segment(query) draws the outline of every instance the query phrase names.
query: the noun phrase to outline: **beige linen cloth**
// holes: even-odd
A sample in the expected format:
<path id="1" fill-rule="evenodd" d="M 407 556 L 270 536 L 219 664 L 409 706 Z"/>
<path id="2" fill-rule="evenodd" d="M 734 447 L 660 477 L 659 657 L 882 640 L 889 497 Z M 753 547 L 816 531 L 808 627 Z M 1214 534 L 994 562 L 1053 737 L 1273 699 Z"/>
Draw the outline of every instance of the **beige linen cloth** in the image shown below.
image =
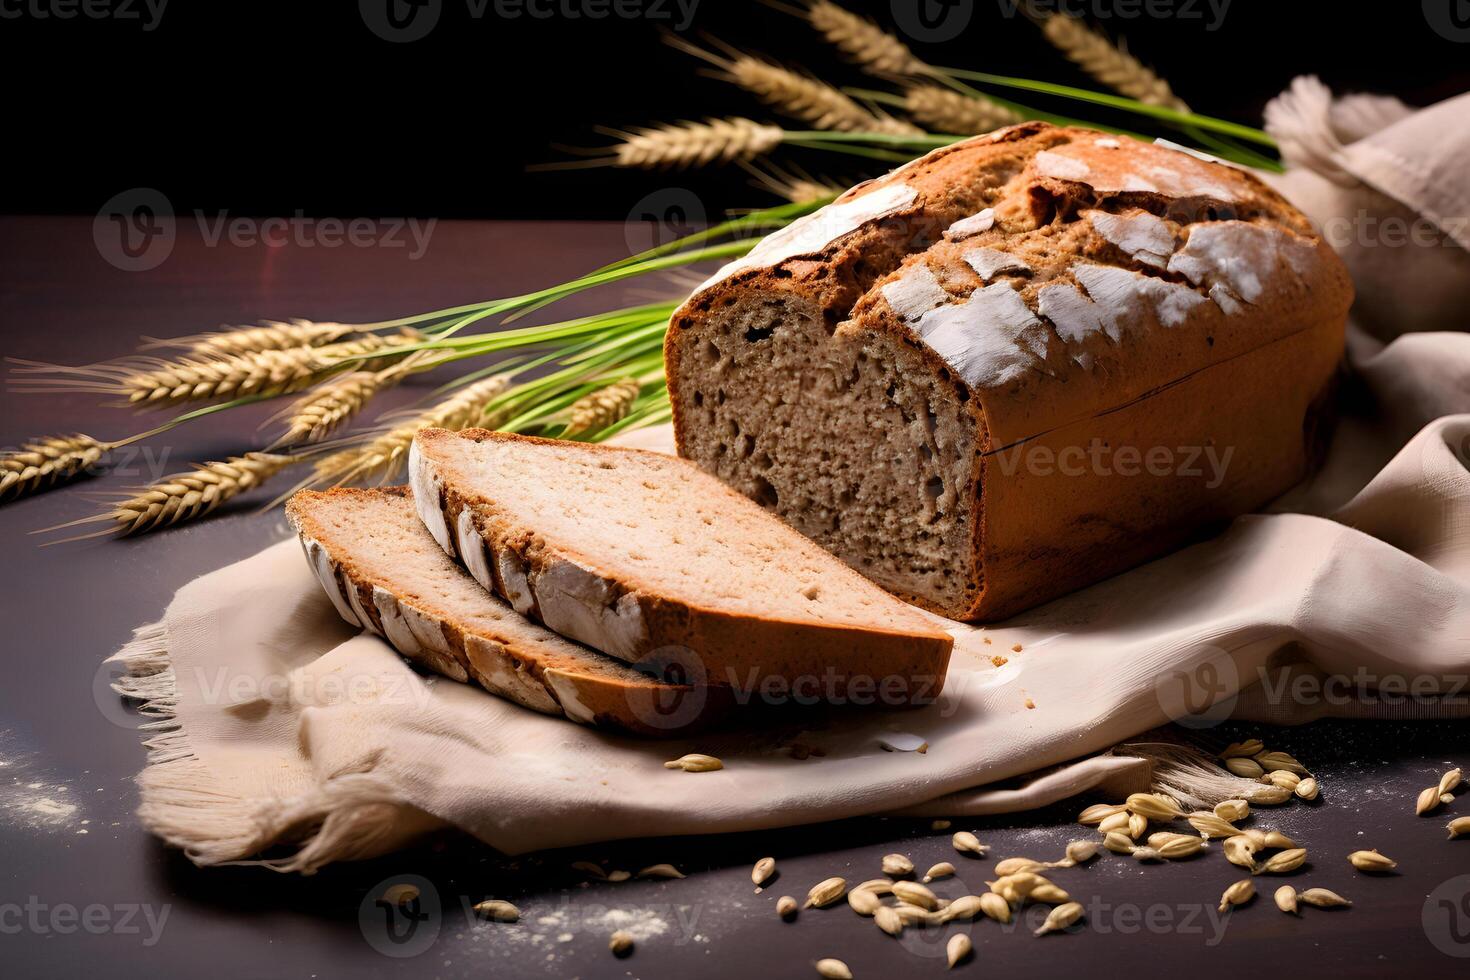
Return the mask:
<path id="1" fill-rule="evenodd" d="M 989 629 L 950 624 L 958 644 L 941 702 L 917 711 L 838 711 L 807 722 L 663 743 L 621 737 L 530 712 L 469 686 L 416 673 L 375 636 L 353 635 L 319 588 L 292 540 L 183 587 L 160 622 L 143 627 L 117 658 L 128 670 L 118 689 L 148 702 L 150 762 L 139 777 L 144 825 L 203 864 L 267 857 L 270 867 L 300 871 L 389 851 L 429 829 L 451 824 L 508 853 L 618 838 L 749 830 L 869 814 L 960 815 L 1034 808 L 1096 786 L 1114 792 L 1143 787 L 1171 764 L 1110 749 L 1171 720 L 1200 729 L 1227 717 L 1293 724 L 1329 714 L 1362 717 L 1463 717 L 1470 664 L 1470 332 L 1470 290 L 1464 230 L 1450 227 L 1470 211 L 1470 96 L 1415 113 L 1388 99 L 1333 99 L 1315 80 L 1299 80 L 1267 116 L 1292 166 L 1280 183 L 1327 230 L 1346 215 L 1349 236 L 1338 242 L 1358 281 L 1363 324 L 1354 328 L 1343 419 L 1321 473 L 1262 513 L 1240 518 L 1217 537 Z M 1368 238 L 1364 216 L 1404 216 L 1442 234 L 1397 246 Z M 722 757 L 723 771 L 695 774 L 666 770 L 661 762 L 695 749 Z M 929 743 L 925 753 L 886 751 L 879 741 L 895 733 L 916 734 Z M 630 439 L 649 448 L 671 449 L 667 428 Z M 799 759 L 793 741 L 825 752 Z"/>

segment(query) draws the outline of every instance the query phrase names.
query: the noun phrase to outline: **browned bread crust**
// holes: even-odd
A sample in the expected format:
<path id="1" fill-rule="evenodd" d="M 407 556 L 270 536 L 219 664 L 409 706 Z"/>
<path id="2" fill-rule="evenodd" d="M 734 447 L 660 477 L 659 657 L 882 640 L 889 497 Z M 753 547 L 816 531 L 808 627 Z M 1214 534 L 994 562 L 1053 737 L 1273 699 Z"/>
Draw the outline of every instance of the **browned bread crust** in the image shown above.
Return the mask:
<path id="1" fill-rule="evenodd" d="M 965 619 L 1002 617 L 1158 555 L 1206 524 L 1258 507 L 1305 475 L 1316 417 L 1339 363 L 1352 287 L 1340 261 L 1303 216 L 1253 175 L 1182 152 L 1092 131 L 1031 123 L 949 147 L 843 196 L 837 217 L 815 215 L 807 230 L 714 277 L 675 314 L 665 348 L 679 452 L 770 508 L 886 588 L 944 615 Z M 874 195 L 897 208 L 862 207 Z"/>
<path id="2" fill-rule="evenodd" d="M 417 435 L 408 469 L 419 514 L 446 552 L 460 559 L 486 588 L 505 598 L 517 611 L 583 643 L 630 662 L 664 666 L 662 657 L 674 656 L 679 666 L 701 672 L 705 682 L 760 696 L 767 681 L 780 681 L 781 697 L 856 703 L 910 704 L 931 702 L 942 690 L 953 639 L 925 616 L 900 604 L 741 496 L 677 457 L 631 449 L 520 436 L 479 429 L 451 431 L 428 428 Z M 716 561 L 728 540 L 752 541 L 774 571 L 799 565 L 809 573 L 809 591 L 763 599 L 739 593 L 762 576 L 757 565 L 720 564 L 712 580 L 672 586 L 654 565 L 683 568 Z M 583 469 L 617 489 L 612 499 L 590 498 L 580 491 Z M 522 497 L 536 494 L 559 520 L 528 524 Z M 500 472 L 507 455 L 542 478 L 539 484 Z M 622 529 L 593 543 L 592 521 Z M 617 502 L 618 495 L 642 501 L 624 515 Z M 668 521 L 651 527 L 647 514 L 656 508 Z"/>
<path id="3" fill-rule="evenodd" d="M 339 488 L 324 492 L 300 491 L 289 500 L 286 515 L 299 534 L 309 564 L 343 619 L 384 638 L 408 659 L 456 681 L 472 682 L 490 692 L 542 713 L 562 716 L 581 723 L 657 737 L 685 735 L 725 718 L 735 706 L 729 690 L 699 689 L 645 675 L 612 658 L 568 640 L 522 618 L 499 599 L 487 593 L 443 553 L 417 518 L 407 486 L 378 489 Z"/>

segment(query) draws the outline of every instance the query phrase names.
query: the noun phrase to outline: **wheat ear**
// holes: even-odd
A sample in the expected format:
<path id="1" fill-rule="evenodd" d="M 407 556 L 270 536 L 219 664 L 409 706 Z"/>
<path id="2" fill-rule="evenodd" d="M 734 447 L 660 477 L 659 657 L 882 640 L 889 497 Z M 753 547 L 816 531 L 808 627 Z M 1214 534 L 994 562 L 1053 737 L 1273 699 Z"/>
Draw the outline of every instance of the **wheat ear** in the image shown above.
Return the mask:
<path id="1" fill-rule="evenodd" d="M 769 172 L 753 165 L 742 163 L 742 167 L 755 178 L 753 185 L 766 189 L 794 203 L 806 203 L 833 198 L 841 194 L 850 185 L 840 185 L 828 179 L 814 177 L 798 167 L 784 169 L 773 164 L 769 164 Z"/>
<path id="2" fill-rule="evenodd" d="M 808 6 L 807 15 L 808 22 L 831 43 L 867 72 L 881 76 L 929 74 L 932 70 L 901 41 L 872 22 L 827 0 L 817 0 Z"/>
<path id="3" fill-rule="evenodd" d="M 78 434 L 40 437 L 26 443 L 19 449 L 0 452 L 0 502 L 6 502 L 75 480 L 101 461 L 109 446 L 89 436 Z"/>
<path id="4" fill-rule="evenodd" d="M 717 41 L 711 42 L 729 53 L 727 58 L 672 35 L 667 42 L 675 48 L 720 68 L 720 77 L 752 93 L 769 106 L 820 129 L 850 132 L 881 132 L 899 135 L 913 135 L 922 132 L 908 123 L 871 112 L 835 87 L 818 79 L 753 56 L 741 53 Z"/>
<path id="5" fill-rule="evenodd" d="M 836 88 L 821 81 L 752 57 L 741 57 L 730 64 L 729 74 L 736 83 L 779 110 L 821 129 L 850 132 L 875 132 L 899 135 L 914 135 L 923 132 L 909 123 L 870 112 Z"/>
<path id="6" fill-rule="evenodd" d="M 261 485 L 296 460 L 289 456 L 253 452 L 221 461 L 205 463 L 191 470 L 167 477 L 117 505 L 109 516 L 121 535 L 137 534 L 192 520 L 210 512 L 226 501 Z"/>
<path id="7" fill-rule="evenodd" d="M 244 455 L 198 465 L 187 471 L 168 476 L 116 504 L 105 513 L 45 529 L 50 530 L 102 522 L 110 524 L 110 528 L 90 534 L 62 540 L 75 540 L 114 533 L 120 536 L 135 535 L 186 522 L 209 513 L 236 496 L 259 487 L 283 469 L 300 461 L 298 457 L 251 452 Z"/>
<path id="8" fill-rule="evenodd" d="M 614 149 L 616 166 L 646 169 L 677 169 L 756 158 L 778 148 L 784 137 L 784 131 L 779 127 L 761 124 L 745 118 L 734 117 L 723 119 L 710 119 L 703 123 L 691 122 L 645 129 L 622 135 L 625 141 Z"/>
<path id="9" fill-rule="evenodd" d="M 147 338 L 144 349 L 170 348 L 185 349 L 195 356 L 208 357 L 229 356 L 268 350 L 282 350 L 297 347 L 314 347 L 338 341 L 360 331 L 357 326 L 332 322 L 318 322 L 296 319 L 289 322 L 269 321 L 259 325 L 164 339 Z"/>
<path id="10" fill-rule="evenodd" d="M 391 369 L 386 371 L 356 371 L 329 379 L 292 404 L 284 414 L 287 422 L 286 431 L 273 443 L 275 447 L 318 442 L 361 411 L 374 396 L 396 384 L 405 374 Z"/>
<path id="11" fill-rule="evenodd" d="M 930 131 L 958 135 L 976 135 L 1023 121 L 1022 117 L 1011 109 L 989 100 L 972 97 L 949 89 L 930 85 L 908 87 L 904 98 L 905 110 Z"/>
<path id="12" fill-rule="evenodd" d="M 415 434 L 425 428 L 459 429 L 494 422 L 484 418 L 488 405 L 506 390 L 510 382 L 509 375 L 494 375 L 468 385 L 410 420 L 376 436 L 361 445 L 340 451 L 322 459 L 315 465 L 313 482 L 334 484 L 361 479 L 387 480 L 398 472 L 406 459 Z"/>
<path id="13" fill-rule="evenodd" d="M 596 390 L 575 401 L 568 409 L 570 420 L 563 434 L 568 437 L 602 430 L 624 418 L 631 409 L 641 389 L 640 383 L 635 378 L 625 378 Z"/>
<path id="14" fill-rule="evenodd" d="M 269 397 L 303 390 L 347 368 L 353 359 L 380 349 L 419 339 L 417 335 L 405 334 L 387 338 L 371 335 L 326 346 L 257 351 L 243 354 L 205 358 L 193 357 L 176 360 L 140 359 L 83 367 L 62 367 L 24 362 L 20 373 L 43 376 L 12 379 L 11 386 L 50 392 L 91 392 L 123 396 L 134 407 L 147 409 L 177 406 L 181 403 L 251 396 Z"/>
<path id="15" fill-rule="evenodd" d="M 1051 13 L 1043 22 L 1043 32 L 1047 40 L 1094 78 L 1122 94 L 1148 104 L 1188 112 L 1188 106 L 1174 94 L 1168 83 L 1126 51 L 1122 46 L 1114 44 L 1079 19 L 1061 13 Z"/>

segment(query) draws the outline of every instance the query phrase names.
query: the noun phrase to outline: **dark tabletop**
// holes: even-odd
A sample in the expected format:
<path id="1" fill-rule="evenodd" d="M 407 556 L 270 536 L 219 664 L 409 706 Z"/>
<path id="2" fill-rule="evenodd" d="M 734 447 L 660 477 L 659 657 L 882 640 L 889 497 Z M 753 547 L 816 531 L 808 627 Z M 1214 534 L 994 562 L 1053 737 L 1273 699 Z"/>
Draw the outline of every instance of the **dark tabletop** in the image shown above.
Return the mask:
<path id="1" fill-rule="evenodd" d="M 964 860 L 926 820 L 870 819 L 752 835 L 640 841 L 504 860 L 473 840 L 445 833 L 412 850 L 302 878 L 246 867 L 199 869 L 140 830 L 132 778 L 144 763 L 135 714 L 107 690 L 101 660 L 127 640 L 134 625 L 157 618 L 178 586 L 286 536 L 279 514 L 257 514 L 254 499 L 214 519 L 139 539 L 43 547 L 30 531 L 93 513 L 107 492 L 236 451 L 266 413 L 228 415 L 179 429 L 120 461 L 120 472 L 0 508 L 6 655 L 0 693 L 0 961 L 7 976 L 107 976 L 815 977 L 814 959 L 838 956 L 860 977 L 943 976 L 943 942 L 958 926 L 890 939 L 843 905 L 780 922 L 773 905 L 830 875 L 876 878 L 881 855 L 902 851 L 919 867 L 953 860 L 960 875 L 935 887 L 948 897 L 983 890 L 994 860 Z M 1032 938 L 1033 921 L 1007 928 L 984 920 L 971 927 L 977 957 L 958 976 L 1138 975 L 1463 975 L 1470 962 L 1470 841 L 1445 841 L 1447 816 L 1470 813 L 1470 796 L 1428 819 L 1413 816 L 1413 798 L 1450 766 L 1470 763 L 1470 735 L 1463 724 L 1332 723 L 1287 731 L 1222 725 L 1211 738 L 1260 737 L 1311 765 L 1324 784 L 1321 802 L 1260 811 L 1252 825 L 1280 828 L 1310 850 L 1310 865 L 1285 879 L 1262 876 L 1256 902 L 1225 917 L 1214 910 L 1224 887 L 1242 875 L 1219 857 L 1148 867 L 1114 855 L 1053 877 L 1087 907 L 1087 925 L 1075 933 Z M 628 253 L 630 235 L 618 224 L 438 224 L 421 256 L 409 245 L 209 243 L 196 222 L 181 220 L 172 252 L 150 271 L 121 270 L 87 218 L 26 218 L 0 222 L 0 327 L 9 356 L 78 364 L 128 353 L 140 335 L 171 336 L 272 316 L 367 321 L 501 295 L 556 281 Z M 91 397 L 5 392 L 0 443 L 72 429 L 115 438 L 142 426 L 124 412 L 99 410 Z M 992 846 L 992 857 L 1057 858 L 1068 840 L 1095 836 L 1072 822 L 1083 801 L 1014 818 L 954 821 Z M 1286 916 L 1270 903 L 1280 882 L 1331 888 L 1356 901 L 1351 909 Z M 590 884 L 568 865 L 582 859 L 630 870 L 669 861 L 690 875 L 686 880 Z M 374 900 L 403 876 L 412 876 L 422 894 L 415 919 L 377 907 Z M 511 899 L 526 915 L 514 926 L 472 921 L 465 906 L 489 896 Z M 1346 853 L 1376 847 L 1401 862 L 1398 874 L 1369 878 L 1347 865 Z M 626 961 L 609 955 L 606 935 L 622 924 L 644 937 Z M 759 895 L 750 884 L 751 863 L 776 855 L 781 876 Z M 645 295 L 634 290 L 566 304 L 573 313 Z M 422 395 L 426 382 L 390 396 L 400 401 Z"/>

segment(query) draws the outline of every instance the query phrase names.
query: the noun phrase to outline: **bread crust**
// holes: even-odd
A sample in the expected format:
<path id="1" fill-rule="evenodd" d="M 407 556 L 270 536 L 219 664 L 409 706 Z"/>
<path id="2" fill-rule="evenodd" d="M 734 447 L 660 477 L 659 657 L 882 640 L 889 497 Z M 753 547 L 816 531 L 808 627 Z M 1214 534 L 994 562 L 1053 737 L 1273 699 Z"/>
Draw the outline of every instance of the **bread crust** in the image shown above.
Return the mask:
<path id="1" fill-rule="evenodd" d="M 737 698 L 761 697 L 763 684 L 778 683 L 783 699 L 791 695 L 791 685 L 816 686 L 814 700 L 861 703 L 869 695 L 890 706 L 931 703 L 943 689 L 953 638 L 939 627 L 917 622 L 906 631 L 736 614 L 686 596 L 660 593 L 635 581 L 625 581 L 597 555 L 579 550 L 569 541 L 547 541 L 537 528 L 520 526 L 496 511 L 493 500 L 442 475 L 437 457 L 459 440 L 567 447 L 564 442 L 477 429 L 457 431 L 430 429 L 418 433 L 410 463 L 411 486 L 425 523 L 454 531 L 437 538 L 448 553 L 471 567 L 480 562 L 473 554 L 483 547 L 492 575 L 481 581 L 531 619 L 636 665 L 695 671 L 706 685 L 733 690 Z M 569 623 L 547 608 L 547 582 L 570 582 L 588 602 L 616 612 L 617 623 Z M 827 576 L 832 588 L 872 588 L 855 573 L 834 562 Z M 593 444 L 577 447 L 590 454 L 659 457 L 645 451 Z M 752 508 L 750 501 L 714 482 L 709 491 L 724 496 L 726 507 Z"/>
<path id="2" fill-rule="evenodd" d="M 909 350 L 970 420 L 974 447 L 960 556 L 966 588 L 943 596 L 876 579 L 906 599 L 955 619 L 999 619 L 1159 555 L 1209 523 L 1249 511 L 1277 495 L 1306 474 L 1311 448 L 1304 431 L 1315 426 L 1340 362 L 1352 287 L 1342 263 L 1301 214 L 1251 173 L 1171 149 L 1092 131 L 1030 124 L 952 147 L 941 160 L 967 160 L 965 174 L 917 161 L 881 180 L 913 183 L 922 235 L 900 240 L 880 219 L 833 240 L 824 250 L 708 283 L 675 314 L 665 349 L 679 450 L 718 470 L 697 437 L 708 413 L 694 410 L 704 378 L 691 341 L 729 305 L 762 302 L 768 294 L 792 291 L 809 303 L 842 306 L 852 294 L 823 284 L 853 268 L 876 240 L 882 261 L 902 252 L 843 312 L 827 344 L 813 344 L 812 358 L 860 348 L 879 360 L 895 349 Z M 1069 476 L 1037 473 L 1033 461 L 1094 444 L 1149 453 L 1230 452 L 1234 461 L 1215 487 L 1179 474 L 1135 479 L 1095 465 Z M 946 188 L 973 203 L 977 193 L 989 210 L 957 224 L 941 203 Z M 858 568 L 869 555 L 843 553 L 843 540 L 822 540 Z M 721 460 L 722 475 L 740 485 L 739 464 Z M 788 500 L 794 488 L 777 485 L 774 500 Z M 757 372 L 753 354 L 739 369 Z"/>
<path id="3" fill-rule="evenodd" d="M 407 486 L 376 489 L 338 488 L 323 492 L 300 490 L 287 504 L 287 515 L 300 538 L 310 566 L 345 621 L 377 635 L 420 666 L 460 682 L 473 682 L 491 693 L 541 713 L 565 717 L 579 723 L 653 737 L 679 737 L 718 723 L 730 715 L 735 703 L 725 690 L 698 690 L 687 684 L 667 683 L 614 664 L 601 653 L 556 640 L 562 651 L 553 660 L 544 647 L 529 641 L 515 630 L 485 630 L 457 622 L 430 600 L 409 598 L 363 568 L 354 556 L 352 547 L 316 518 L 323 506 L 410 499 Z M 410 632 L 398 626 L 409 618 L 414 625 Z M 578 656 L 586 658 L 585 666 L 574 662 Z M 485 603 L 500 602 L 487 595 Z M 527 631 L 540 630 L 527 622 Z"/>

